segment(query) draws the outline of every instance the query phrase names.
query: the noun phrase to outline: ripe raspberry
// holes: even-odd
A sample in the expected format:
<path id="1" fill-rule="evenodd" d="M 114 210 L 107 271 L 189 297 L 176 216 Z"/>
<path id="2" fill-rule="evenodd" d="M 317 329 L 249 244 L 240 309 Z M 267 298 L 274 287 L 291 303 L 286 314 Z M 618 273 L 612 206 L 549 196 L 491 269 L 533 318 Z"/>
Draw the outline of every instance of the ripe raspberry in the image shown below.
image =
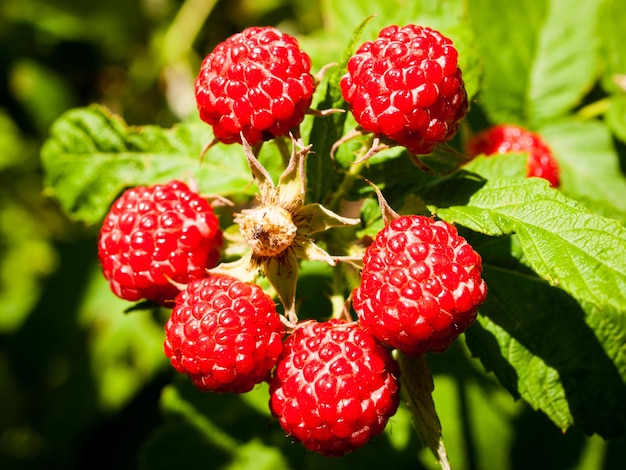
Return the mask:
<path id="1" fill-rule="evenodd" d="M 189 376 L 196 387 L 202 391 L 246 393 L 257 384 L 267 379 L 282 350 L 282 340 L 285 330 L 271 298 L 257 285 L 244 282 L 230 276 L 215 275 L 202 279 L 193 281 L 176 297 L 176 303 L 166 327 L 165 353 L 176 370 Z"/>
<path id="2" fill-rule="evenodd" d="M 252 145 L 271 138 L 284 135 L 302 122 L 305 112 L 310 106 L 315 86 L 310 70 L 311 66 L 310 57 L 300 49 L 296 39 L 271 27 L 250 27 L 220 43 L 204 60 L 195 84 L 197 104 L 201 119 L 212 126 L 216 138 L 223 143 L 241 142 L 240 133 L 243 132 L 245 139 Z"/>
<path id="3" fill-rule="evenodd" d="M 539 135 L 516 125 L 501 124 L 492 127 L 472 137 L 468 144 L 468 154 L 473 157 L 479 154 L 489 155 L 522 152 L 528 152 L 527 177 L 540 177 L 545 179 L 554 187 L 560 186 L 559 175 L 559 170 L 557 162 L 548 146 Z"/>
<path id="4" fill-rule="evenodd" d="M 270 383 L 270 408 L 284 430 L 308 449 L 325 455 L 338 457 L 363 445 L 382 432 L 389 418 L 396 412 L 399 402 L 398 366 L 387 350 L 361 329 L 359 325 L 337 320 L 322 323 L 308 321 L 301 324 L 285 342 L 284 349 Z"/>
<path id="5" fill-rule="evenodd" d="M 217 218 L 208 202 L 179 181 L 172 181 L 167 184 L 137 187 L 127 190 L 118 198 L 105 218 L 99 234 L 98 253 L 104 275 L 116 295 L 132 302 L 143 298 L 165 304 L 175 298 L 180 290 L 169 280 L 184 284 L 194 279 L 206 277 L 208 268 L 214 267 L 219 257 L 219 249 L 222 244 L 222 236 Z"/>
<path id="6" fill-rule="evenodd" d="M 478 305 L 484 301 L 486 296 L 486 285 L 481 277 L 482 266 L 480 257 L 451 224 L 422 216 L 401 216 L 391 222 L 378 233 L 373 243 L 366 250 L 360 286 L 355 290 L 353 306 L 365 331 L 387 345 L 397 348 L 407 354 L 415 355 L 430 351 L 441 352 L 475 320 Z"/>
<path id="7" fill-rule="evenodd" d="M 438 32 L 427 27 L 409 25 L 402 28 L 394 25 L 382 29 L 374 42 L 365 42 L 348 62 L 347 71 L 340 83 L 343 96 L 348 103 L 357 122 L 364 130 L 389 139 L 405 147 L 415 154 L 427 154 L 433 151 L 437 143 L 449 141 L 455 134 L 468 109 L 468 101 L 461 73 L 457 63 L 458 53 L 451 41 Z"/>

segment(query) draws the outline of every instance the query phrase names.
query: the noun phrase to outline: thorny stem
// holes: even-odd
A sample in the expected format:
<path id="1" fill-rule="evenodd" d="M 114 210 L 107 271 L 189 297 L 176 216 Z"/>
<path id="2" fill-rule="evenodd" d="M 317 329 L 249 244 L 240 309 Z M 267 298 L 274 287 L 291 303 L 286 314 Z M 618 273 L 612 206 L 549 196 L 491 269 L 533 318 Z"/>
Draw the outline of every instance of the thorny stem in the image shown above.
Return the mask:
<path id="1" fill-rule="evenodd" d="M 272 179 L 267 171 L 259 162 L 257 156 L 260 150 L 259 144 L 253 148 L 249 145 L 242 132 L 241 137 L 242 145 L 246 154 L 249 166 L 258 185 L 267 184 L 274 186 Z M 260 185 L 258 189 L 261 189 Z"/>
<path id="2" fill-rule="evenodd" d="M 334 319 L 344 320 L 348 322 L 353 322 L 354 320 L 352 317 L 350 310 L 351 300 L 351 296 L 346 300 L 342 295 L 339 294 L 331 296 L 332 309 L 333 311 L 331 318 Z"/>
<path id="3" fill-rule="evenodd" d="M 361 156 L 356 159 L 350 166 L 329 204 L 331 210 L 340 211 L 339 204 L 352 187 L 355 181 L 359 179 L 367 161 L 378 152 L 390 147 L 385 144 L 381 144 L 379 137 L 368 138 L 369 146 L 364 145 L 361 150 Z M 364 134 L 359 130 L 355 130 L 352 138 Z M 342 139 L 335 144 L 336 146 Z"/>
<path id="4" fill-rule="evenodd" d="M 380 137 L 375 137 L 372 141 L 371 145 L 368 151 L 356 161 L 352 163 L 360 163 L 365 161 L 372 157 L 378 153 L 383 150 L 389 149 L 390 147 L 389 145 L 380 143 Z"/>
<path id="5" fill-rule="evenodd" d="M 333 292 L 330 298 L 332 309 L 332 318 L 340 319 L 344 316 L 346 307 L 346 300 L 344 296 L 346 285 L 346 281 L 342 266 L 338 266 L 333 269 L 332 276 L 333 277 L 332 286 Z"/>
<path id="6" fill-rule="evenodd" d="M 330 299 L 332 307 L 332 313 L 331 318 L 336 319 L 343 318 L 344 314 L 345 302 L 346 302 L 344 296 L 340 293 L 336 293 L 332 295 L 331 294 Z M 333 276 L 334 280 L 333 284 L 337 283 L 340 276 Z"/>
<path id="7" fill-rule="evenodd" d="M 344 135 L 333 144 L 330 151 L 330 155 L 333 160 L 334 156 L 337 149 L 343 144 L 358 137 L 363 136 L 363 131 L 359 128 L 355 128 L 350 131 Z"/>
<path id="8" fill-rule="evenodd" d="M 343 113 L 345 113 L 345 110 L 340 108 L 329 108 L 324 110 L 308 109 L 306 112 L 306 114 L 319 117 L 324 117 L 328 116 L 332 114 Z"/>
<path id="9" fill-rule="evenodd" d="M 219 142 L 216 138 L 213 138 L 213 139 L 205 144 L 201 150 L 200 154 L 199 163 L 200 164 L 202 164 L 204 157 L 209 150 L 209 149 L 215 145 Z"/>
<path id="10" fill-rule="evenodd" d="M 362 269 L 362 257 L 350 256 L 332 256 L 333 259 L 338 262 L 342 262 L 346 263 L 350 265 L 354 268 L 358 270 Z"/>
<path id="11" fill-rule="evenodd" d="M 354 321 L 351 314 L 352 295 L 352 291 L 346 300 L 345 295 L 345 290 L 347 286 L 346 277 L 343 266 L 340 266 L 333 271 L 333 293 L 330 298 L 332 309 L 332 313 L 331 318 L 344 320 L 350 322 Z"/>
<path id="12" fill-rule="evenodd" d="M 337 62 L 331 62 L 321 67 L 320 69 L 314 77 L 315 82 L 318 84 L 322 82 L 324 78 L 326 73 L 331 69 L 339 65 L 338 64 Z"/>

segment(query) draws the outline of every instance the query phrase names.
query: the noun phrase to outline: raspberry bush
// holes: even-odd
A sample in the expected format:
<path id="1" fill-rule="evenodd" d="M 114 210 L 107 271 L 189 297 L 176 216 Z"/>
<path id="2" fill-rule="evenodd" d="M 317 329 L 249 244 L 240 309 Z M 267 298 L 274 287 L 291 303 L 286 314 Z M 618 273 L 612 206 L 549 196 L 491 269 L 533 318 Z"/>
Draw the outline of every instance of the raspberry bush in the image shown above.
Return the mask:
<path id="1" fill-rule="evenodd" d="M 12 192 L 2 215 L 2 286 L 28 286 L 5 295 L 13 314 L 1 317 L 0 395 L 17 403 L 0 428 L 0 467 L 121 467 L 114 454 L 93 458 L 104 440 L 141 468 L 359 468 L 620 468 L 626 461 L 626 255 L 626 37 L 620 21 L 626 11 L 618 0 L 571 5 L 563 1 L 448 0 L 441 2 L 328 1 L 313 5 L 283 0 L 283 9 L 246 1 L 235 11 L 225 2 L 184 2 L 174 17 L 152 10 L 168 28 L 151 32 L 151 47 L 129 47 L 123 34 L 110 34 L 96 46 L 132 56 L 125 85 L 113 83 L 120 68 L 111 64 L 98 82 L 113 81 L 79 105 L 68 103 L 41 120 L 41 199 L 32 198 L 32 164 L 18 158 L 28 147 L 0 115 L 0 136 L 12 134 L 0 171 Z M 51 72 L 26 82 L 49 87 L 27 109 L 44 109 L 56 82 Z M 15 85 L 34 68 L 26 63 L 11 77 Z M 39 37 L 54 37 L 54 23 L 46 23 Z M 129 32 L 137 14 L 119 15 Z M 35 279 L 49 278 L 39 298 Z"/>

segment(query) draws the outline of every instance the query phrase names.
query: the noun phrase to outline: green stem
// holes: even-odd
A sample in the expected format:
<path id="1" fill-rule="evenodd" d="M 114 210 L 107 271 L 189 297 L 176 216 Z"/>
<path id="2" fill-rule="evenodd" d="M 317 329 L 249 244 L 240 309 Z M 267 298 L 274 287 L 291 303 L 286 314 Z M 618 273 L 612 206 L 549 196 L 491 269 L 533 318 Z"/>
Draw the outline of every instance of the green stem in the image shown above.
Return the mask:
<path id="1" fill-rule="evenodd" d="M 332 319 L 338 319 L 351 320 L 349 312 L 346 312 L 347 305 L 346 304 L 345 292 L 347 287 L 344 270 L 342 264 L 340 264 L 333 269 L 333 275 L 332 286 L 333 292 L 330 298 L 332 307 Z"/>
<path id="2" fill-rule="evenodd" d="M 176 63 L 190 51 L 197 36 L 206 20 L 216 4 L 218 0 L 186 0 L 182 5 L 164 37 L 162 49 L 163 53 L 163 59 L 165 64 Z"/>
<path id="3" fill-rule="evenodd" d="M 605 113 L 608 109 L 610 105 L 610 99 L 607 97 L 589 104 L 580 109 L 577 114 L 580 117 L 584 119 L 592 119 L 601 115 Z"/>
<path id="4" fill-rule="evenodd" d="M 168 386 L 163 391 L 161 402 L 162 406 L 168 411 L 176 414 L 186 421 L 188 424 L 198 430 L 205 439 L 211 444 L 230 455 L 235 455 L 240 444 L 239 442 L 223 431 L 201 413 L 189 402 L 182 397 L 177 389 L 172 386 Z"/>
<path id="5" fill-rule="evenodd" d="M 396 357 L 401 371 L 400 378 L 402 385 L 401 390 L 412 416 L 414 424 L 420 439 L 439 461 L 442 470 L 451 470 L 441 431 L 441 424 L 435 408 L 435 404 L 432 395 L 434 388 L 434 382 L 425 355 L 415 356 L 407 356 L 398 351 Z"/>
<path id="6" fill-rule="evenodd" d="M 340 207 L 339 207 L 342 200 L 351 189 L 356 180 L 360 179 L 360 175 L 364 168 L 366 162 L 360 162 L 358 163 L 352 164 L 335 192 L 333 197 L 329 203 L 329 207 L 330 209 L 339 213 Z"/>

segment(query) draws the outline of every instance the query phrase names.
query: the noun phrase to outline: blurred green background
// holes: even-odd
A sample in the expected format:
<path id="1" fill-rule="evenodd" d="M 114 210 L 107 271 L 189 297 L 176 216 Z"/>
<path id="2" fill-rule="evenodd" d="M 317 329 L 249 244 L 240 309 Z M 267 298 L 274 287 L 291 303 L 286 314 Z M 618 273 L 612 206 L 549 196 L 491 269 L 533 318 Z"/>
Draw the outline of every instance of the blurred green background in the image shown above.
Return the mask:
<path id="1" fill-rule="evenodd" d="M 113 297 L 100 273 L 96 255 L 97 227 L 86 227 L 68 220 L 43 190 L 39 150 L 54 119 L 68 109 L 98 101 L 124 117 L 131 124 L 157 124 L 165 126 L 194 116 L 193 82 L 200 60 L 216 43 L 250 25 L 275 25 L 302 38 L 304 48 L 314 48 L 314 70 L 335 57 L 345 44 L 344 38 L 324 33 L 329 21 L 324 2 L 299 0 L 0 0 L 0 469 L 87 469 L 182 468 L 202 462 L 202 468 L 273 468 L 273 461 L 286 468 L 375 468 L 385 465 L 395 468 L 436 468 L 433 457 L 419 447 L 405 408 L 393 419 L 385 436 L 343 460 L 324 460 L 290 444 L 266 412 L 264 388 L 245 397 L 201 396 L 173 373 L 162 353 L 162 322 L 166 312 L 142 311 L 124 315 L 127 304 Z M 467 353 L 461 341 L 445 355 L 431 358 L 436 387 L 435 398 L 454 469 L 618 469 L 625 463 L 623 442 L 606 443 L 598 438 L 587 438 L 575 429 L 563 434 L 542 415 L 515 401 Z M 319 297 L 317 280 L 329 274 L 314 267 L 304 270 L 301 285 Z M 203 412 L 207 420 L 196 422 L 188 404 Z M 364 18 L 354 17 L 354 26 Z"/>

